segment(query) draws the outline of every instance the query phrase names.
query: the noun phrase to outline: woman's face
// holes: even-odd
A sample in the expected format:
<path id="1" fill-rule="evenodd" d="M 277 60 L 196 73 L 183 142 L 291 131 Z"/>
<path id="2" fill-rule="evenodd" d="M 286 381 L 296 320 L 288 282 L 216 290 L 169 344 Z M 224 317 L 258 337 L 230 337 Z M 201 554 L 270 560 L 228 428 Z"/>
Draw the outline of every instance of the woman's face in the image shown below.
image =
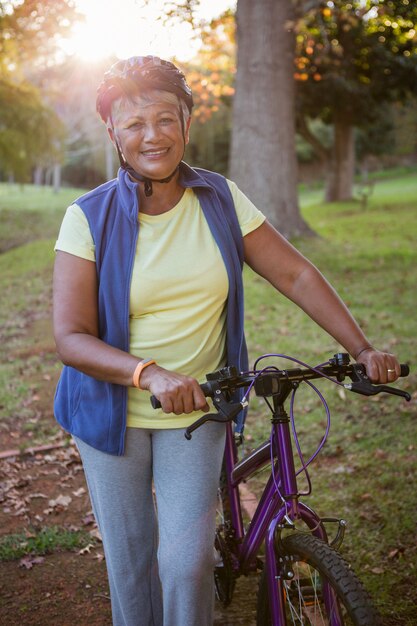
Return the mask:
<path id="1" fill-rule="evenodd" d="M 184 150 L 189 138 L 189 128 L 190 120 L 186 125 L 184 138 L 181 121 L 179 106 L 164 100 L 156 95 L 154 97 L 145 99 L 137 98 L 133 101 L 122 101 L 118 107 L 113 120 L 115 130 L 109 129 L 110 137 L 114 140 L 113 131 L 117 139 L 122 152 L 128 164 L 136 171 L 143 176 L 154 179 L 162 179 L 169 176 L 175 169 L 183 157 Z"/>

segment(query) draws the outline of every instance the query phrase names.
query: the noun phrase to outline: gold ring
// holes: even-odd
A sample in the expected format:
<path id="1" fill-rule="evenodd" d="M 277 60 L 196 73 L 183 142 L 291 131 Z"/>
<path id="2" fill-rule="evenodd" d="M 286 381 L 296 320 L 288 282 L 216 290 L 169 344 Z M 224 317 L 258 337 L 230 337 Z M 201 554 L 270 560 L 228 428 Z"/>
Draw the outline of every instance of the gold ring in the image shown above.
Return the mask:
<path id="1" fill-rule="evenodd" d="M 395 369 L 387 369 L 388 374 L 389 373 L 391 373 L 395 372 Z"/>

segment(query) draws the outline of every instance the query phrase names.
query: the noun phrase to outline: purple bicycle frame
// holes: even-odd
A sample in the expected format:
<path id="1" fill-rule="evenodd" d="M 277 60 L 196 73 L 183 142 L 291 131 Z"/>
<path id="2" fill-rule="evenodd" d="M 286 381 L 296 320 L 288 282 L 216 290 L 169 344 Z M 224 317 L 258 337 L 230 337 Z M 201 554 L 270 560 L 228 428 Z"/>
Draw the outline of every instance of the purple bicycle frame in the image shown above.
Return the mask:
<path id="1" fill-rule="evenodd" d="M 293 457 L 289 421 L 283 420 L 273 424 L 273 434 L 277 450 L 275 464 L 246 533 L 243 524 L 239 492 L 239 484 L 262 466 L 271 461 L 270 440 L 265 443 L 238 463 L 237 448 L 231 423 L 226 424 L 225 464 L 232 521 L 236 539 L 238 567 L 242 574 L 256 569 L 256 558 L 262 543 L 265 538 L 267 575 L 272 626 L 286 626 L 283 583 L 277 570 L 275 541 L 276 531 L 288 521 L 301 520 L 306 524 L 313 534 L 323 541 L 328 542 L 327 533 L 321 520 L 315 512 L 303 503 L 299 502 L 295 467 Z M 329 615 L 331 611 L 331 626 L 343 626 L 343 621 L 340 617 L 334 592 L 323 580 L 323 600 Z M 279 482 L 282 498 L 278 495 L 276 486 Z"/>

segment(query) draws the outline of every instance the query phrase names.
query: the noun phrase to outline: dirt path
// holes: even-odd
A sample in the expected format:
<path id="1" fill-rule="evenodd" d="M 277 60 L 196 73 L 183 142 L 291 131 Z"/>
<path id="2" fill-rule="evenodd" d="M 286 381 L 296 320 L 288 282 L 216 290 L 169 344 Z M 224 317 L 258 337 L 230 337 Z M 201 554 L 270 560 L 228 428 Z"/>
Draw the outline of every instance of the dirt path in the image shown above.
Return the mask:
<path id="1" fill-rule="evenodd" d="M 54 552 L 43 557 L 31 557 L 0 563 L 0 623 L 5 626 L 111 626 L 110 603 L 102 545 L 97 539 L 97 530 L 92 516 L 83 473 L 77 450 L 72 446 L 21 456 L 13 456 L 0 460 L 0 521 L 1 535 L 24 533 L 28 538 L 45 526 L 87 531 L 91 536 L 91 544 L 75 551 Z M 225 610 L 217 604 L 215 626 L 251 626 L 256 623 L 254 592 L 258 586 L 255 578 L 239 579 L 233 604 Z"/>
<path id="2" fill-rule="evenodd" d="M 2 596 L 0 612 L 0 623 L 4 626 L 96 626 L 111 626 L 110 604 L 104 562 L 97 560 L 96 555 L 92 554 L 81 557 L 71 553 L 49 555 L 42 564 L 34 566 L 30 571 L 18 568 L 15 562 L 3 563 L 0 567 L 0 583 L 2 590 Z M 251 591 L 255 581 L 242 579 L 238 585 L 235 597 L 230 607 L 223 609 L 216 605 L 216 610 L 214 626 L 252 626 L 256 625 L 254 602 Z"/>

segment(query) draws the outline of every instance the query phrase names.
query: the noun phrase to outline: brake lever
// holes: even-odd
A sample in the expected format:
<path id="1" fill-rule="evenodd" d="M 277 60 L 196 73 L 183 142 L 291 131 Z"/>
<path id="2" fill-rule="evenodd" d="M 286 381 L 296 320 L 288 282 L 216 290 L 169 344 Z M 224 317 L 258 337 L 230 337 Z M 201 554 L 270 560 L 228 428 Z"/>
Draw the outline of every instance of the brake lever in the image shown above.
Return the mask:
<path id="1" fill-rule="evenodd" d="M 366 396 L 371 396 L 376 395 L 382 392 L 393 395 L 396 395 L 404 398 L 408 401 L 411 401 L 411 396 L 408 392 L 392 387 L 385 385 L 373 385 L 372 383 L 364 382 L 355 382 L 348 384 L 344 384 L 345 388 L 353 392 Z"/>
<path id="2" fill-rule="evenodd" d="M 184 435 L 187 440 L 191 440 L 192 436 L 192 432 L 201 426 L 208 421 L 225 422 L 229 421 L 228 417 L 220 414 L 209 413 L 203 416 L 197 420 L 185 429 Z"/>
<path id="3" fill-rule="evenodd" d="M 408 392 L 386 385 L 373 385 L 367 375 L 364 366 L 360 364 L 353 365 L 352 383 L 349 383 L 342 385 L 347 389 L 353 392 L 366 396 L 372 396 L 381 393 L 385 393 L 402 397 L 409 401 L 411 400 L 411 396 Z"/>
<path id="4" fill-rule="evenodd" d="M 238 414 L 248 403 L 246 402 L 240 402 L 231 404 L 224 400 L 223 395 L 218 397 L 214 398 L 218 412 L 217 414 L 211 413 L 204 415 L 197 420 L 186 429 L 184 435 L 187 440 L 190 440 L 192 437 L 191 433 L 202 425 L 208 421 L 213 421 L 223 423 L 233 420 Z"/>

